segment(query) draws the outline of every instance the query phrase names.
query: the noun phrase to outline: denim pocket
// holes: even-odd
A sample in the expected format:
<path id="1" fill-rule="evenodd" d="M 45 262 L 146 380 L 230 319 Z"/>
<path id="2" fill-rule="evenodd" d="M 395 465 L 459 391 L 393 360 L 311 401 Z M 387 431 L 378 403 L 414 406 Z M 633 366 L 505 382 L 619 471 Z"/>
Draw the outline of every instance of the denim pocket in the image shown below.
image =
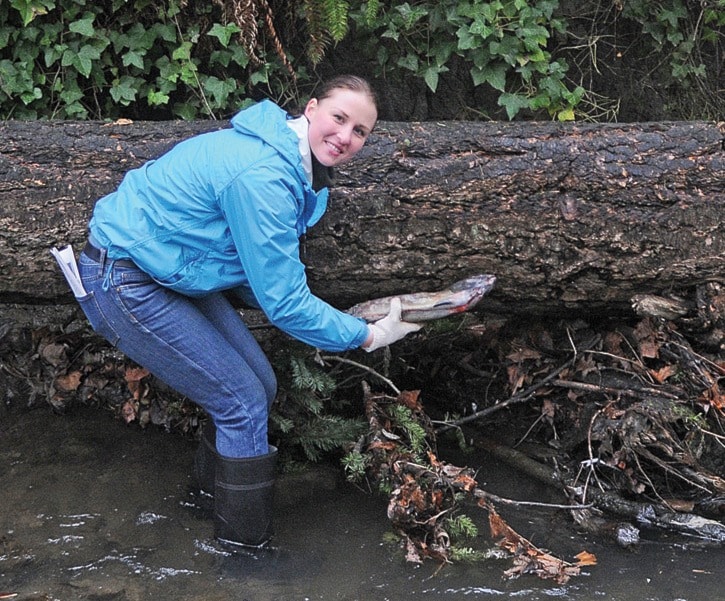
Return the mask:
<path id="1" fill-rule="evenodd" d="M 95 332 L 102 336 L 115 347 L 120 337 L 110 321 L 106 317 L 103 312 L 93 291 L 92 291 L 77 300 Z"/>
<path id="2" fill-rule="evenodd" d="M 147 331 L 154 328 L 149 324 L 158 323 L 159 317 L 167 313 L 168 308 L 174 303 L 175 295 L 157 282 L 149 275 L 137 269 L 130 269 L 116 272 L 114 280 L 115 284 L 114 288 L 118 305 L 124 313 L 126 319 Z"/>

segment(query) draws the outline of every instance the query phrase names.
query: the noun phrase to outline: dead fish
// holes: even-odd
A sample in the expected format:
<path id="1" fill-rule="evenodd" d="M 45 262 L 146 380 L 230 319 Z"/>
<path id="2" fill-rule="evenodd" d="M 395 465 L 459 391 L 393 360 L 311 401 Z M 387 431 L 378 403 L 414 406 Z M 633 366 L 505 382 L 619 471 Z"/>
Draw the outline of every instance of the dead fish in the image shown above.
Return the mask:
<path id="1" fill-rule="evenodd" d="M 496 276 L 488 274 L 480 274 L 456 282 L 447 288 L 436 292 L 421 292 L 378 298 L 357 304 L 346 311 L 369 322 L 374 322 L 386 316 L 390 309 L 390 303 L 393 298 L 400 298 L 402 307 L 402 320 L 410 322 L 419 322 L 437 319 L 470 310 L 492 289 L 496 281 Z"/>

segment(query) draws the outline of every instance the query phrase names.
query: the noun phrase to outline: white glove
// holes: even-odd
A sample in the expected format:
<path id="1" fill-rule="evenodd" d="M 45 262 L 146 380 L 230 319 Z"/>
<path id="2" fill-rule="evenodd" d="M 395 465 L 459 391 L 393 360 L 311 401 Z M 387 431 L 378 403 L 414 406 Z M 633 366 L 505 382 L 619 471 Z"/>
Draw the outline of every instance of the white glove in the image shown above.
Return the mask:
<path id="1" fill-rule="evenodd" d="M 391 300 L 390 310 L 387 316 L 367 326 L 372 334 L 373 339 L 369 347 L 363 347 L 366 351 L 370 352 L 382 347 L 387 346 L 401 339 L 410 333 L 418 331 L 422 328 L 421 324 L 406 322 L 401 320 L 402 305 L 399 298 L 395 298 Z"/>

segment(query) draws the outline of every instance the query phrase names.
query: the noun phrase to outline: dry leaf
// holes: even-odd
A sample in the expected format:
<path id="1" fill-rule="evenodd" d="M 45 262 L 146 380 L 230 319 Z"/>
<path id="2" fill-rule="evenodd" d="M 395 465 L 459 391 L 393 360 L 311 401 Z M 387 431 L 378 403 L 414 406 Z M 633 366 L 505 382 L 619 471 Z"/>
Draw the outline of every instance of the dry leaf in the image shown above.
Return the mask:
<path id="1" fill-rule="evenodd" d="M 541 358 L 540 352 L 534 349 L 527 347 L 523 347 L 507 355 L 506 358 L 514 362 L 522 362 L 528 359 L 537 359 Z"/>
<path id="2" fill-rule="evenodd" d="M 123 405 L 121 409 L 121 415 L 124 420 L 127 424 L 136 419 L 137 413 L 137 403 L 132 400 L 127 400 Z"/>
<path id="3" fill-rule="evenodd" d="M 58 376 L 55 381 L 56 388 L 65 391 L 76 391 L 80 385 L 82 375 L 80 371 L 74 371 L 62 376 Z"/>
<path id="4" fill-rule="evenodd" d="M 586 551 L 582 551 L 574 557 L 578 560 L 576 565 L 582 566 L 597 565 L 597 559 L 595 555 L 590 553 Z"/>
<path id="5" fill-rule="evenodd" d="M 677 367 L 673 365 L 667 365 L 657 370 L 649 370 L 650 373 L 655 380 L 660 384 L 666 381 L 666 380 L 677 372 Z"/>
<path id="6" fill-rule="evenodd" d="M 51 343 L 42 347 L 40 352 L 43 359 L 55 367 L 67 362 L 66 355 L 66 345 L 55 343 Z"/>
<path id="7" fill-rule="evenodd" d="M 560 584 L 566 583 L 570 578 L 580 573 L 579 565 L 593 565 L 591 564 L 574 564 L 566 562 L 540 549 L 512 529 L 497 513 L 490 503 L 487 507 L 489 514 L 489 524 L 492 537 L 499 538 L 498 545 L 513 555 L 513 567 L 503 573 L 509 577 L 517 577 L 523 574 L 534 574 L 543 579 L 550 579 Z"/>
<path id="8" fill-rule="evenodd" d="M 144 368 L 137 367 L 139 368 L 127 368 L 125 372 L 125 379 L 130 392 L 132 393 L 134 399 L 137 400 L 144 395 L 144 389 L 142 381 L 145 377 L 149 376 L 150 372 Z"/>
<path id="9" fill-rule="evenodd" d="M 411 391 L 403 390 L 398 396 L 398 401 L 410 409 L 414 411 L 422 411 L 423 408 L 419 400 L 420 390 L 415 390 Z"/>

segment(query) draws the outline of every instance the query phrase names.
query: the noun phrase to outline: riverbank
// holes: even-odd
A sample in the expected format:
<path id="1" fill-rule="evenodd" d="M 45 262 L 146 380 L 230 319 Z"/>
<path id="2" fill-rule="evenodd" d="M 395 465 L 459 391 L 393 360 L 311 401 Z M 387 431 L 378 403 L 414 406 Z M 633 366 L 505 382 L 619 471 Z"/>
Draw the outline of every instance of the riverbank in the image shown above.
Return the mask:
<path id="1" fill-rule="evenodd" d="M 674 545 L 666 539 L 645 541 L 635 554 L 577 532 L 564 514 L 531 509 L 502 510 L 508 520 L 535 542 L 565 556 L 584 547 L 598 556 L 598 563 L 562 587 L 529 576 L 510 581 L 501 577 L 507 560 L 451 565 L 438 571 L 432 562 L 418 567 L 406 563 L 401 553 L 384 540 L 390 526 L 385 513 L 386 501 L 346 484 L 334 466 L 317 466 L 305 475 L 281 476 L 278 487 L 275 555 L 232 557 L 217 547 L 212 538 L 212 524 L 194 493 L 190 478 L 195 443 L 157 429 L 122 424 L 105 411 L 80 407 L 62 416 L 41 407 L 6 414 L 0 423 L 0 480 L 0 593 L 15 593 L 16 601 L 67 600 L 139 601 L 151 598 L 163 601 L 242 599 L 249 601 L 379 601 L 404 599 L 495 599 L 513 597 L 527 601 L 608 599 L 612 601 L 709 601 L 720 596 L 722 550 Z M 543 488 L 479 454 L 465 456 L 487 489 L 511 498 L 534 499 L 545 495 Z M 453 454 L 449 459 L 460 463 L 465 457 Z"/>

